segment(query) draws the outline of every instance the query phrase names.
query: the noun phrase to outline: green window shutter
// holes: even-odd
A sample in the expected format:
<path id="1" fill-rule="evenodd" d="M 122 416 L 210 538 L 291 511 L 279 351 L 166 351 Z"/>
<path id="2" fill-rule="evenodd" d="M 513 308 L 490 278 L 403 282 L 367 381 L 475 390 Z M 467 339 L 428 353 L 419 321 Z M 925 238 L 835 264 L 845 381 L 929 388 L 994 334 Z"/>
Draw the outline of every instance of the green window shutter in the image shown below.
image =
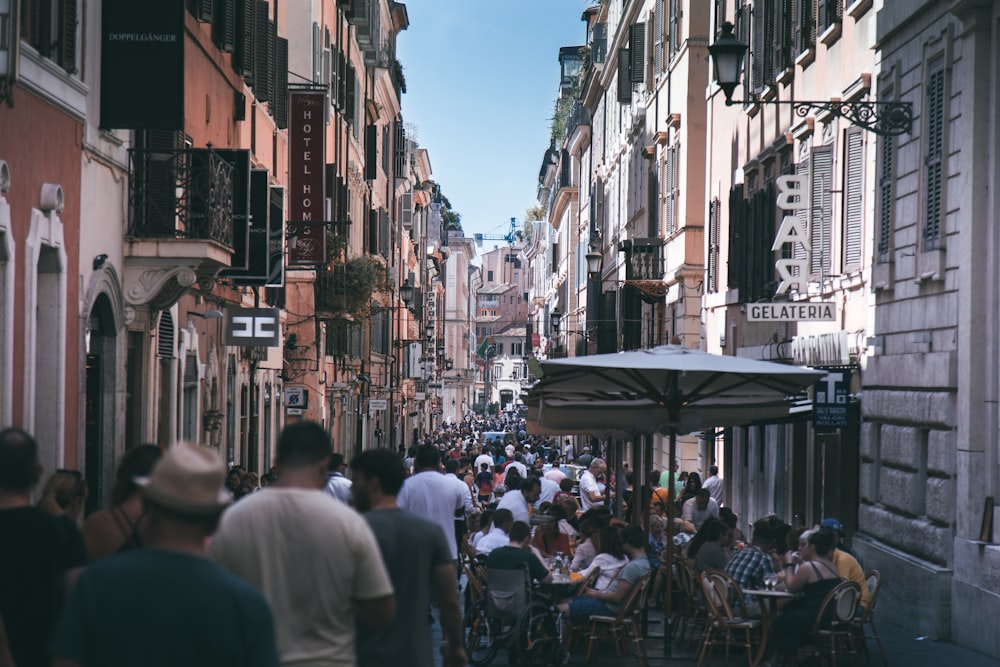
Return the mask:
<path id="1" fill-rule="evenodd" d="M 892 135 L 879 137 L 879 151 L 878 212 L 878 231 L 877 262 L 886 263 L 891 261 L 891 238 L 893 226 L 892 216 L 894 204 L 893 200 L 894 158 L 895 141 Z M 881 98 L 886 100 L 888 95 Z"/>
<path id="2" fill-rule="evenodd" d="M 726 21 L 726 7 L 728 3 L 728 0 L 714 0 L 714 28 L 711 36 L 714 41 L 720 33 L 723 25 Z"/>
<path id="3" fill-rule="evenodd" d="M 371 124 L 366 126 L 364 138 L 365 157 L 364 174 L 365 180 L 370 181 L 374 181 L 377 176 L 378 152 L 378 126 Z"/>
<path id="4" fill-rule="evenodd" d="M 234 51 L 236 28 L 236 0 L 216 0 L 214 7 L 214 12 L 212 24 L 213 41 L 220 50 L 230 53 Z"/>
<path id="5" fill-rule="evenodd" d="M 630 41 L 629 52 L 631 60 L 630 69 L 630 81 L 633 83 L 641 83 L 645 81 L 646 39 L 646 24 L 641 22 L 632 25 L 630 28 Z"/>
<path id="6" fill-rule="evenodd" d="M 941 234 L 943 177 L 944 132 L 945 74 L 943 57 L 938 57 L 929 64 L 926 91 L 925 133 L 926 139 L 925 170 L 925 216 L 923 232 L 925 251 L 939 247 Z"/>
<path id="7" fill-rule="evenodd" d="M 666 0 L 657 0 L 654 11 L 653 24 L 653 57 L 654 79 L 664 71 L 663 44 L 665 22 L 664 19 L 664 14 L 666 7 Z"/>
<path id="8" fill-rule="evenodd" d="M 719 288 L 720 242 L 721 212 L 721 203 L 719 198 L 713 198 L 709 205 L 708 235 L 707 292 L 712 293 L 718 292 Z"/>
<path id="9" fill-rule="evenodd" d="M 744 240 L 744 226 L 747 208 L 747 203 L 743 196 L 744 188 L 743 184 L 737 184 L 730 192 L 729 248 L 728 283 L 730 289 L 739 289 L 743 286 L 741 277 L 743 269 L 744 250 L 743 246 Z M 740 294 L 740 300 L 745 301 L 747 295 Z"/>
<path id="10" fill-rule="evenodd" d="M 810 183 L 811 191 L 809 236 L 810 242 L 810 276 L 826 276 L 830 274 L 831 230 L 833 171 L 833 146 L 818 146 L 812 148 Z"/>
<path id="11" fill-rule="evenodd" d="M 60 37 L 58 47 L 58 63 L 68 74 L 77 74 L 77 28 L 78 24 L 77 11 L 77 0 L 59 0 L 60 10 Z"/>
<path id="12" fill-rule="evenodd" d="M 844 217 L 844 267 L 851 269 L 859 269 L 862 261 L 864 210 L 864 137 L 862 129 L 854 127 L 846 131 L 844 151 L 844 201 L 843 205 Z"/>
<path id="13" fill-rule="evenodd" d="M 233 68 L 248 84 L 252 83 L 253 69 L 253 58 L 254 18 L 255 0 L 233 0 L 235 4 L 235 27 L 236 25 L 233 64 Z"/>
<path id="14" fill-rule="evenodd" d="M 654 238 L 659 236 L 661 231 L 659 211 L 660 209 L 660 180 L 656 169 L 650 169 L 647 171 L 648 179 L 647 198 L 648 220 L 648 236 Z"/>
<path id="15" fill-rule="evenodd" d="M 798 209 L 795 213 L 800 228 L 804 231 L 805 239 L 809 239 L 810 219 L 809 208 L 803 207 Z M 783 250 L 783 257 L 790 250 L 791 257 L 796 260 L 808 260 L 809 250 L 800 243 L 791 244 L 791 249 L 786 246 Z M 810 161 L 808 157 L 799 161 L 795 166 L 795 174 L 804 178 L 808 188 L 810 169 Z M 792 268 L 792 274 L 797 277 L 802 278 L 799 274 L 798 268 Z"/>
<path id="16" fill-rule="evenodd" d="M 680 21 L 680 0 L 668 0 L 668 63 L 673 60 L 674 56 L 679 52 L 681 46 Z"/>
<path id="17" fill-rule="evenodd" d="M 270 32 L 268 13 L 269 9 L 267 0 L 256 0 L 254 14 L 253 71 L 253 86 L 256 98 L 260 102 L 267 102 L 270 98 L 270 93 L 268 85 L 270 79 L 268 67 L 268 44 Z"/>
<path id="18" fill-rule="evenodd" d="M 761 91 L 765 84 L 766 41 L 766 15 L 762 1 L 758 4 L 755 4 L 750 12 L 751 36 L 749 59 L 750 57 L 751 90 L 756 93 Z"/>
<path id="19" fill-rule="evenodd" d="M 276 42 L 275 73 L 274 117 L 278 129 L 286 129 L 288 122 L 287 116 L 288 106 L 288 40 L 284 38 L 278 38 Z"/>
<path id="20" fill-rule="evenodd" d="M 618 72 L 617 99 L 620 104 L 631 104 L 632 88 L 630 70 L 630 58 L 629 49 L 618 49 Z"/>
<path id="21" fill-rule="evenodd" d="M 213 0 L 191 0 L 190 8 L 192 13 L 199 22 L 211 22 L 213 18 Z"/>
<path id="22" fill-rule="evenodd" d="M 344 112 L 345 120 L 349 123 L 354 123 L 356 116 L 356 92 L 355 71 L 353 66 L 348 64 L 346 69 L 344 106 Z"/>

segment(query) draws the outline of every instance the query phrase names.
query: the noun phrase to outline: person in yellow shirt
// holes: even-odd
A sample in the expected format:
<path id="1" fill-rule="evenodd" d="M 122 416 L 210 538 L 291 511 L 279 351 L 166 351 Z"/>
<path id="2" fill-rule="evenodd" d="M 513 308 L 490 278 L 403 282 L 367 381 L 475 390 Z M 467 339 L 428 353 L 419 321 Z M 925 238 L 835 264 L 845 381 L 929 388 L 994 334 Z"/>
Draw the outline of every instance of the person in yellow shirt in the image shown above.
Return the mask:
<path id="1" fill-rule="evenodd" d="M 833 550 L 831 558 L 840 576 L 844 579 L 859 584 L 861 591 L 861 598 L 860 603 L 863 608 L 866 608 L 870 602 L 870 594 L 867 587 L 864 573 L 858 561 L 851 555 L 837 548 Z"/>

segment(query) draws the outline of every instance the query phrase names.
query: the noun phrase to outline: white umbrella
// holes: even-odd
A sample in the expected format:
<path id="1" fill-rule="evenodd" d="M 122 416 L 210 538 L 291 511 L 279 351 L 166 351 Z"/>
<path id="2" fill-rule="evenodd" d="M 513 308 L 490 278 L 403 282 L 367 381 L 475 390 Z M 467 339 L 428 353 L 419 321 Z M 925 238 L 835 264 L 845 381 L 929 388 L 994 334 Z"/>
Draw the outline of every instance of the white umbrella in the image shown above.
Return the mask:
<path id="1" fill-rule="evenodd" d="M 669 461 L 671 465 L 676 457 L 676 435 L 704 428 L 775 420 L 787 416 L 792 397 L 823 376 L 823 372 L 770 362 L 712 354 L 674 344 L 650 349 L 542 361 L 540 378 L 526 393 L 529 430 L 543 429 L 547 433 L 634 434 L 669 433 Z M 672 577 L 667 576 L 664 653 L 670 654 Z M 669 573 L 673 560 L 672 549 L 668 547 L 665 565 Z M 672 545 L 672 522 L 667 521 L 668 545 Z M 647 473 L 643 469 L 637 478 L 645 482 Z M 651 460 L 651 451 L 642 459 Z"/>

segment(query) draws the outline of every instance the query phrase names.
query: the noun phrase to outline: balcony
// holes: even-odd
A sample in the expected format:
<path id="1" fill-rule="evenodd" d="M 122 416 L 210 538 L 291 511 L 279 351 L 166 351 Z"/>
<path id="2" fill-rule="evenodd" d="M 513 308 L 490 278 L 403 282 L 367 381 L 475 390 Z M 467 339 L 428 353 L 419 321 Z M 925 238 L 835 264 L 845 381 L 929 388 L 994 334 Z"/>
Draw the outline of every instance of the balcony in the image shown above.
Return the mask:
<path id="1" fill-rule="evenodd" d="M 175 303 L 182 293 L 197 282 L 202 288 L 210 289 L 219 271 L 230 266 L 233 250 L 234 169 L 232 165 L 210 149 L 150 150 L 133 148 L 129 153 L 130 169 L 129 192 L 129 221 L 126 233 L 126 301 L 131 305 L 148 305 L 157 311 Z"/>
<path id="2" fill-rule="evenodd" d="M 664 265 L 663 248 L 664 240 L 659 238 L 638 238 L 623 241 L 620 248 L 625 254 L 626 280 L 664 280 Z"/>

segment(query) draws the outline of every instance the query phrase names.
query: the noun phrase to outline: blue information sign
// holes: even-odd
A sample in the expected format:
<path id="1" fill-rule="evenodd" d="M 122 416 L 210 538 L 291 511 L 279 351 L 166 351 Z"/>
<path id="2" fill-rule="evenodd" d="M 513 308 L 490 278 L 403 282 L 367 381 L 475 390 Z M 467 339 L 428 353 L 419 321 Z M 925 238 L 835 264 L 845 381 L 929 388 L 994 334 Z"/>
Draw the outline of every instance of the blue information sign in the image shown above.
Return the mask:
<path id="1" fill-rule="evenodd" d="M 842 370 L 830 370 L 825 376 L 814 383 L 813 390 L 814 397 L 813 406 L 813 422 L 816 427 L 836 428 L 848 426 L 848 413 L 850 372 Z"/>

